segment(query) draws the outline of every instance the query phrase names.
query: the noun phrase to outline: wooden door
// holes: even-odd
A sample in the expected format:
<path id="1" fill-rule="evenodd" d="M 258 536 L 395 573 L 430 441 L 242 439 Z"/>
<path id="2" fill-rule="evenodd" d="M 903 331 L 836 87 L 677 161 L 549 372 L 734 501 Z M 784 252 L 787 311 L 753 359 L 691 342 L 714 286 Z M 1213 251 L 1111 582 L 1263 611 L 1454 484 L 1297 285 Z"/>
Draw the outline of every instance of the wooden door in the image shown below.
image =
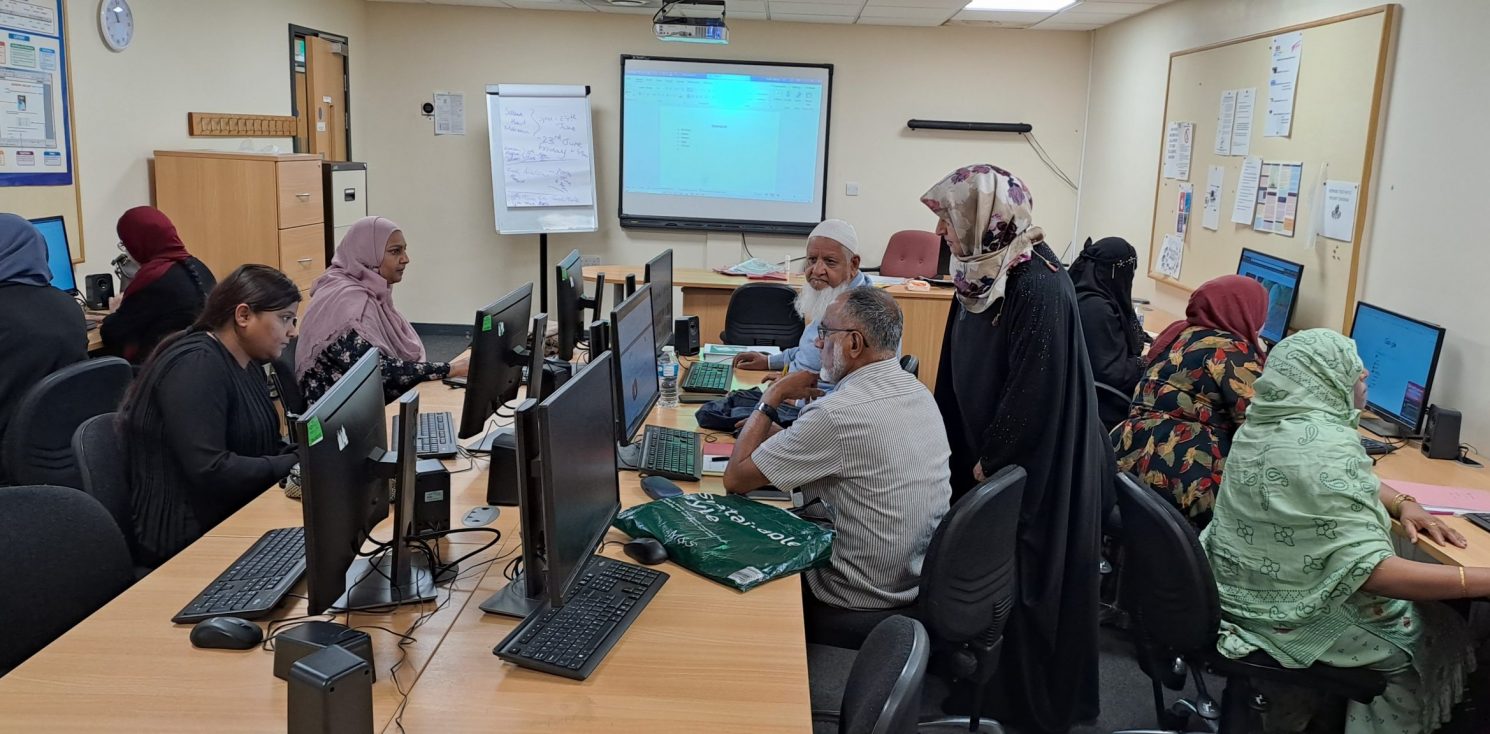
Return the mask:
<path id="1" fill-rule="evenodd" d="M 344 45 L 316 36 L 309 36 L 305 38 L 307 46 L 307 78 L 309 152 L 322 154 L 327 161 L 347 161 L 347 141 Z"/>

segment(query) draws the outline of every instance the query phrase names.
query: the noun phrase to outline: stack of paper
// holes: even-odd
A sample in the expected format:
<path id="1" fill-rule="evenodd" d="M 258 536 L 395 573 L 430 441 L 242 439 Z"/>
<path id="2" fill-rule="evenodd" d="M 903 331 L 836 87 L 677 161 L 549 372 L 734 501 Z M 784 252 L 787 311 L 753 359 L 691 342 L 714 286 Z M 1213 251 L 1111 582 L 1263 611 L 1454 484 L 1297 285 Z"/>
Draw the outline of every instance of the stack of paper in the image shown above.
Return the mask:
<path id="1" fill-rule="evenodd" d="M 700 360 L 706 362 L 731 362 L 736 355 L 745 352 L 755 352 L 769 355 L 781 353 L 781 349 L 776 346 L 748 346 L 713 344 L 705 344 L 699 355 Z"/>
<path id="2" fill-rule="evenodd" d="M 1416 498 L 1423 508 L 1434 514 L 1456 514 L 1490 512 L 1490 492 L 1469 488 L 1452 487 L 1411 482 L 1393 479 L 1381 481 L 1399 492 L 1411 495 Z"/>

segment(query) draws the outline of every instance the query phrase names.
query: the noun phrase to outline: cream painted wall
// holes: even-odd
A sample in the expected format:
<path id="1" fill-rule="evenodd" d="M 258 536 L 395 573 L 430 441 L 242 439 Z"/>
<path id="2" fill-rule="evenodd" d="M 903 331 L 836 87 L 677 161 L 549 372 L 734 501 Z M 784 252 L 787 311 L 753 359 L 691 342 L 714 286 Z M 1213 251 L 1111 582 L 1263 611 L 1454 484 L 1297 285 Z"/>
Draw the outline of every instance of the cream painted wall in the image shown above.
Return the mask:
<path id="1" fill-rule="evenodd" d="M 1443 325 L 1448 333 L 1431 400 L 1465 413 L 1465 440 L 1490 451 L 1490 388 L 1481 369 L 1490 364 L 1490 290 L 1485 287 L 1490 270 L 1490 253 L 1474 216 L 1485 208 L 1483 175 L 1490 158 L 1477 143 L 1490 112 L 1490 80 L 1482 72 L 1490 63 L 1483 40 L 1490 25 L 1490 4 L 1479 0 L 1400 0 L 1401 13 L 1383 145 L 1378 152 L 1378 183 L 1359 298 Z M 1169 52 L 1371 7 L 1378 3 L 1354 0 L 1181 0 L 1095 32 L 1092 68 L 1090 118 L 1078 231 L 1086 235 L 1123 235 L 1139 248 L 1142 263 L 1147 257 Z M 1157 306 L 1182 312 L 1185 293 L 1140 276 L 1134 293 L 1155 296 Z M 1305 48 L 1303 73 L 1308 74 L 1308 52 Z"/>
<path id="2" fill-rule="evenodd" d="M 67 0 L 74 106 L 75 144 L 80 174 L 86 262 L 75 266 L 80 274 L 110 271 L 109 261 L 117 254 L 115 224 L 125 209 L 152 202 L 150 163 L 154 149 L 239 149 L 242 139 L 194 138 L 187 136 L 187 111 L 290 114 L 288 26 L 294 24 L 350 37 L 354 153 L 362 150 L 362 86 L 369 83 L 362 70 L 373 49 L 363 46 L 365 9 L 364 0 L 255 0 L 249 4 L 218 0 L 145 0 L 131 3 L 137 30 L 132 46 L 120 54 L 109 51 L 100 40 L 97 23 L 98 0 Z M 290 152 L 290 139 L 254 139 L 255 148 L 273 143 Z"/>
<path id="3" fill-rule="evenodd" d="M 991 30 L 732 22 L 729 46 L 701 47 L 656 42 L 646 16 L 532 11 L 372 2 L 368 4 L 369 80 L 363 84 L 365 146 L 360 154 L 368 163 L 371 210 L 401 222 L 410 241 L 414 263 L 396 296 L 400 307 L 415 322 L 466 323 L 473 308 L 537 276 L 537 236 L 498 236 L 494 230 L 484 89 L 489 82 L 591 84 L 601 227 L 597 233 L 551 237 L 553 260 L 575 247 L 613 263 L 641 263 L 663 248 L 673 247 L 678 267 L 722 266 L 742 259 L 739 236 L 622 231 L 617 222 L 619 111 L 619 56 L 624 53 L 835 64 L 828 181 L 828 215 L 854 222 L 866 249 L 865 264 L 877 264 L 890 233 L 900 229 L 933 227 L 935 221 L 917 200 L 927 187 L 959 165 L 995 161 L 1028 179 L 1037 196 L 1037 218 L 1060 250 L 1073 232 L 1075 196 L 1044 167 L 1021 138 L 1009 135 L 941 134 L 906 130 L 909 117 L 1030 122 L 1049 153 L 1074 178 L 1081 163 L 1090 34 Z M 437 138 L 417 107 L 439 89 L 465 92 L 468 136 Z M 801 255 L 802 239 L 750 236 L 749 247 L 756 256 L 778 260 L 786 253 Z M 860 183 L 859 197 L 844 196 L 846 182 Z"/>

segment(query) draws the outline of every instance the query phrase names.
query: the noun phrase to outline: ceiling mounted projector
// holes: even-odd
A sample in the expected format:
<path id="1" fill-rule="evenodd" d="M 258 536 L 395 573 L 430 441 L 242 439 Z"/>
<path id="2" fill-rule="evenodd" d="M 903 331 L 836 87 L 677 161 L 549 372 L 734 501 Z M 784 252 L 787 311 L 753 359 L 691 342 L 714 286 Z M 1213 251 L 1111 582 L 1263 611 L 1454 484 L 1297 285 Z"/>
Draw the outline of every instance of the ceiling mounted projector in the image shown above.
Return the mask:
<path id="1" fill-rule="evenodd" d="M 665 3 L 653 18 L 655 36 L 661 41 L 722 44 L 728 44 L 728 33 L 725 23 L 725 0 L 675 0 Z"/>

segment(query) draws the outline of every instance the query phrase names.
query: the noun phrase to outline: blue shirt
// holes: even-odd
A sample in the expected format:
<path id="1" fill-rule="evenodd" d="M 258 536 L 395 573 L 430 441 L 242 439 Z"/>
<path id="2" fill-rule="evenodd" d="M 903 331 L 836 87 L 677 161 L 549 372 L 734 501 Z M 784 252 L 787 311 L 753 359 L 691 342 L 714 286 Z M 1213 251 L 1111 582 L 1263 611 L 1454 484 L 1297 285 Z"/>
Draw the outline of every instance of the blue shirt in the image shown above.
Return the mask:
<path id="1" fill-rule="evenodd" d="M 816 344 L 818 333 L 818 323 L 814 321 L 806 325 L 797 346 L 786 349 L 778 354 L 768 355 L 768 367 L 773 370 L 779 370 L 787 366 L 791 372 L 802 371 L 820 372 L 822 365 L 821 354 Z M 873 285 L 866 273 L 861 272 L 848 283 L 849 288 Z M 820 380 L 819 388 L 830 393 L 835 385 Z"/>

